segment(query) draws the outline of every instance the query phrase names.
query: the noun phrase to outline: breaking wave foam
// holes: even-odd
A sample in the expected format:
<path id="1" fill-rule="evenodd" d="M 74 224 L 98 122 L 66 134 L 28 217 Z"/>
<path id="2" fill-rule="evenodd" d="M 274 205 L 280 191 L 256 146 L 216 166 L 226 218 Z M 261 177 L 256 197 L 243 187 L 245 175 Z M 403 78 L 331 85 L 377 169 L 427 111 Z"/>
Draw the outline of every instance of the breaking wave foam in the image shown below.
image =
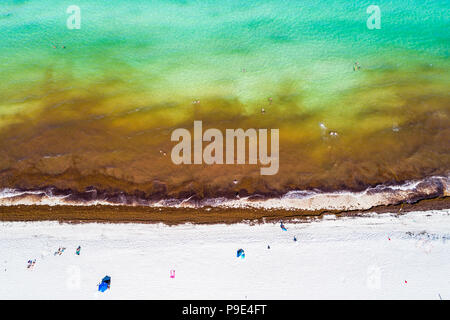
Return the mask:
<path id="1" fill-rule="evenodd" d="M 331 192 L 323 192 L 319 190 L 297 190 L 288 192 L 280 197 L 269 198 L 257 195 L 232 199 L 223 198 L 197 199 L 193 197 L 185 199 L 169 199 L 157 200 L 137 199 L 124 194 L 111 198 L 107 198 L 87 200 L 74 199 L 72 194 L 55 195 L 53 189 L 25 191 L 24 190 L 4 189 L 0 191 L 0 205 L 4 206 L 17 205 L 78 205 L 82 206 L 103 205 L 120 205 L 162 207 L 195 208 L 206 207 L 235 208 L 250 209 L 248 208 L 274 210 L 278 209 L 291 210 L 363 210 L 382 205 L 393 205 L 403 203 L 413 203 L 423 199 L 427 199 L 449 195 L 449 177 L 433 176 L 422 180 L 410 181 L 400 185 L 379 185 L 360 192 L 341 191 Z M 85 193 L 93 193 L 95 198 L 97 190 L 89 190 Z"/>

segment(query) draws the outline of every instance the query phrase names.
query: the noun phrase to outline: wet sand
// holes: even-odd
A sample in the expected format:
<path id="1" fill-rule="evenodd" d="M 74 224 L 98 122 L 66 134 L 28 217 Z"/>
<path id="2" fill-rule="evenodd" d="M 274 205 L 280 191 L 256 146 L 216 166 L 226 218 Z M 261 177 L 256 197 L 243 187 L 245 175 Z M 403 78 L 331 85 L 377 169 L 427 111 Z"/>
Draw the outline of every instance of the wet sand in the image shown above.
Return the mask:
<path id="1" fill-rule="evenodd" d="M 357 216 L 368 212 L 385 213 L 395 213 L 402 214 L 406 212 L 446 209 L 450 208 L 450 198 L 446 196 L 419 201 L 413 204 L 407 203 L 396 205 L 374 207 L 368 210 L 346 211 L 323 210 L 317 211 L 289 210 L 277 210 L 222 208 L 205 207 L 201 208 L 161 208 L 138 206 L 109 206 L 105 205 L 91 206 L 57 206 L 35 205 L 0 206 L 0 221 L 55 221 L 71 223 L 85 223 L 89 222 L 108 223 L 163 223 L 167 225 L 174 225 L 186 223 L 201 224 L 210 224 L 223 223 L 228 224 L 245 222 L 252 223 L 261 223 L 280 220 L 294 222 L 300 222 L 312 218 L 321 218 L 325 215 L 332 214 L 339 216 Z"/>

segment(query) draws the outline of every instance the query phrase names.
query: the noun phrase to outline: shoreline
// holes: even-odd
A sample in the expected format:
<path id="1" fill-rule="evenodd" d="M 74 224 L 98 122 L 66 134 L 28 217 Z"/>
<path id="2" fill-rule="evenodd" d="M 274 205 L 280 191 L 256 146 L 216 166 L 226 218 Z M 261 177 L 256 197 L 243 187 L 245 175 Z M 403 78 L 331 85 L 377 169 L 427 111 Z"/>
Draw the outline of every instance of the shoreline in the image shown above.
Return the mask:
<path id="1" fill-rule="evenodd" d="M 402 214 L 407 212 L 450 209 L 450 197 L 445 196 L 431 199 L 420 200 L 415 203 L 406 203 L 391 205 L 376 206 L 366 210 L 353 210 L 349 211 L 335 210 L 318 210 L 314 211 L 300 210 L 288 210 L 278 209 L 274 210 L 262 209 L 222 208 L 214 207 L 192 208 L 179 208 L 167 207 L 161 208 L 138 206 L 115 206 L 105 205 L 83 206 L 71 206 L 59 205 L 55 206 L 41 205 L 30 205 L 0 206 L 0 221 L 7 222 L 52 221 L 63 223 L 146 223 L 152 224 L 161 223 L 169 226 L 189 223 L 196 224 L 231 224 L 242 223 L 257 224 L 282 220 L 286 222 L 300 222 L 307 221 L 312 218 L 321 218 L 326 215 L 347 216 L 360 216 L 368 212 L 381 213 L 393 213 Z"/>

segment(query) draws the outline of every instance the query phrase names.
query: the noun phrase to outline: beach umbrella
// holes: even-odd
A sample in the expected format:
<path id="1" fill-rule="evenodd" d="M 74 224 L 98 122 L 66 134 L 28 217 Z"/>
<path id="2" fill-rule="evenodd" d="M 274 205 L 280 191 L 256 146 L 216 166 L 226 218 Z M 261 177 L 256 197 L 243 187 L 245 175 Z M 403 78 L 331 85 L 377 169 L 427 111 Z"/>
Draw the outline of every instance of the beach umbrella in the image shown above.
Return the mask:
<path id="1" fill-rule="evenodd" d="M 243 249 L 239 249 L 238 251 L 237 249 L 237 258 L 241 257 L 243 260 L 245 257 L 245 253 Z"/>
<path id="2" fill-rule="evenodd" d="M 98 287 L 98 291 L 103 292 L 110 288 L 111 277 L 107 276 L 105 276 L 102 280 Z"/>

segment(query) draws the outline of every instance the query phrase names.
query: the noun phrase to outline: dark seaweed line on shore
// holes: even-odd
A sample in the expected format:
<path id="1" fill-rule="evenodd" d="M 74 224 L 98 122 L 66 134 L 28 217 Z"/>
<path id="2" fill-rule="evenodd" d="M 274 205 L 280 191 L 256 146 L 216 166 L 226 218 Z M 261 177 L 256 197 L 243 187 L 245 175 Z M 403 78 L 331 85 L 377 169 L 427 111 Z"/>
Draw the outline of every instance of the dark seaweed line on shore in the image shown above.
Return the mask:
<path id="1" fill-rule="evenodd" d="M 20 205 L 16 206 L 0 206 L 0 221 L 57 221 L 61 223 L 161 223 L 167 225 L 176 225 L 188 223 L 197 224 L 226 224 L 243 223 L 256 224 L 280 221 L 288 221 L 292 223 L 308 222 L 312 219 L 321 219 L 329 214 L 338 217 L 356 217 L 363 216 L 369 213 L 391 213 L 400 215 L 412 211 L 425 211 L 450 209 L 450 197 L 445 196 L 421 200 L 414 203 L 404 203 L 400 204 L 374 207 L 366 210 L 353 210 L 349 211 L 339 210 L 319 210 L 315 211 L 295 210 L 241 209 L 230 208 L 226 209 L 218 208 L 159 208 L 99 205 L 87 207 L 71 206 Z"/>

